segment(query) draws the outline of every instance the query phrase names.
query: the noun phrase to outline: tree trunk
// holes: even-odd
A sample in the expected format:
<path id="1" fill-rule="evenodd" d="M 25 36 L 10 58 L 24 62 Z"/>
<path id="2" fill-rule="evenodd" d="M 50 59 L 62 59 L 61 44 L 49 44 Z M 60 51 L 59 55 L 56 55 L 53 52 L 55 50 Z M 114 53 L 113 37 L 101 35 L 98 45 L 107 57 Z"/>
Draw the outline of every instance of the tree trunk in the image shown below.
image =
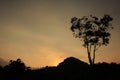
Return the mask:
<path id="1" fill-rule="evenodd" d="M 93 56 L 93 60 L 92 62 L 94 65 L 95 58 L 96 46 L 95 44 L 94 46 Z"/>
<path id="2" fill-rule="evenodd" d="M 90 65 L 93 65 L 92 59 L 91 58 L 90 51 L 87 44 L 87 49 L 88 57 Z"/>
<path id="3" fill-rule="evenodd" d="M 90 52 L 88 52 L 88 57 L 90 65 L 93 65 L 92 58 L 91 60 Z"/>

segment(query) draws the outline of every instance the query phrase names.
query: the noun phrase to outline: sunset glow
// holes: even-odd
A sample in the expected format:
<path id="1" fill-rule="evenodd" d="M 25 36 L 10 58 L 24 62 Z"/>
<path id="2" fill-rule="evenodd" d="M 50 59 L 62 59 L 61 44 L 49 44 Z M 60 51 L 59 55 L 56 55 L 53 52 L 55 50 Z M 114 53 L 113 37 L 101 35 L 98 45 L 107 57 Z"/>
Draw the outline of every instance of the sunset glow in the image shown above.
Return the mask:
<path id="1" fill-rule="evenodd" d="M 83 61 L 88 62 L 87 54 L 86 49 L 82 46 L 82 42 L 78 39 L 74 38 L 71 31 L 70 30 L 71 22 L 70 24 L 70 19 L 75 16 L 77 17 L 88 16 L 92 14 L 96 16 L 101 17 L 105 14 L 110 14 L 114 19 L 112 23 L 114 28 L 111 32 L 112 36 L 111 35 L 110 43 L 108 46 L 104 46 L 97 50 L 96 55 L 96 61 L 94 62 L 115 62 L 120 63 L 120 29 L 119 25 L 120 21 L 119 0 L 92 0 L 94 1 L 86 0 L 1 0 L 0 3 L 0 54 L 0 58 L 1 58 L 7 61 L 14 59 L 20 58 L 24 61 L 27 66 L 33 67 L 54 66 L 58 65 L 63 60 L 68 57 L 73 56 L 82 60 Z"/>

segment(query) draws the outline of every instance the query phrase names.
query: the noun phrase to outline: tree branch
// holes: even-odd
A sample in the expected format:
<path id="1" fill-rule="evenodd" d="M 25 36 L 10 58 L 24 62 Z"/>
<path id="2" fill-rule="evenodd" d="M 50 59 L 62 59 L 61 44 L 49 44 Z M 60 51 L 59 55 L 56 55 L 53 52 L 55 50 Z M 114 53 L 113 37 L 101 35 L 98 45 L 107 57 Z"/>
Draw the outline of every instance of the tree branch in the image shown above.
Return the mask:
<path id="1" fill-rule="evenodd" d="M 96 45 L 96 51 L 102 46 L 100 45 L 97 47 Z"/>

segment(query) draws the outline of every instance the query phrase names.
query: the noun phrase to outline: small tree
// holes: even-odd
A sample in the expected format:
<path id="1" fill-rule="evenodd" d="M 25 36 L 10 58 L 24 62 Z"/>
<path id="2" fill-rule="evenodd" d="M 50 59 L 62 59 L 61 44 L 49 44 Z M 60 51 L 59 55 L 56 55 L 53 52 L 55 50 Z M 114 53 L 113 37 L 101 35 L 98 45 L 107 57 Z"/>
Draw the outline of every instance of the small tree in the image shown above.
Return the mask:
<path id="1" fill-rule="evenodd" d="M 109 44 L 110 35 L 111 35 L 109 31 L 111 29 L 113 29 L 112 25 L 109 23 L 114 19 L 109 15 L 105 15 L 101 18 L 99 18 L 95 16 L 90 15 L 90 16 L 87 17 L 85 16 L 81 18 L 77 18 L 75 17 L 71 18 L 71 24 L 72 22 L 71 31 L 73 32 L 73 36 L 76 38 L 79 38 L 82 42 L 83 40 L 83 46 L 87 49 L 88 57 L 90 65 L 94 64 L 95 58 L 95 54 L 97 49 L 103 45 L 107 46 L 107 44 Z"/>

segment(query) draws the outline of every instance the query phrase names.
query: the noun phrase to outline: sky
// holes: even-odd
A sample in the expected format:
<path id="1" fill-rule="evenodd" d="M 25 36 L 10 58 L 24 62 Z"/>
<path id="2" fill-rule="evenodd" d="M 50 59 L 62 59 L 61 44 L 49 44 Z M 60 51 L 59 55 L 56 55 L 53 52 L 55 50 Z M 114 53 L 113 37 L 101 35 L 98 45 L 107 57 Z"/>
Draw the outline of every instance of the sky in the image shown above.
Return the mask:
<path id="1" fill-rule="evenodd" d="M 107 14 L 111 15 L 114 19 L 112 23 L 112 24 L 114 28 L 111 32 L 112 35 L 110 40 L 110 44 L 106 47 L 102 46 L 96 53 L 96 63 L 99 62 L 115 62 L 120 63 L 120 32 L 120 24 L 119 26 L 120 20 L 120 4 L 119 6 L 120 0 L 0 0 L 0 58 L 1 58 L 8 61 L 12 59 L 12 60 L 16 60 L 18 58 L 22 59 L 27 66 L 33 67 L 54 66 L 55 66 L 66 58 L 72 56 L 77 58 L 83 61 L 88 62 L 87 54 L 86 50 L 87 49 L 82 46 L 82 42 L 78 39 L 73 37 L 72 33 L 70 30 L 71 25 L 70 21 L 73 16 L 81 18 L 79 17 L 85 16 L 94 15 L 100 18 L 105 14 Z"/>

